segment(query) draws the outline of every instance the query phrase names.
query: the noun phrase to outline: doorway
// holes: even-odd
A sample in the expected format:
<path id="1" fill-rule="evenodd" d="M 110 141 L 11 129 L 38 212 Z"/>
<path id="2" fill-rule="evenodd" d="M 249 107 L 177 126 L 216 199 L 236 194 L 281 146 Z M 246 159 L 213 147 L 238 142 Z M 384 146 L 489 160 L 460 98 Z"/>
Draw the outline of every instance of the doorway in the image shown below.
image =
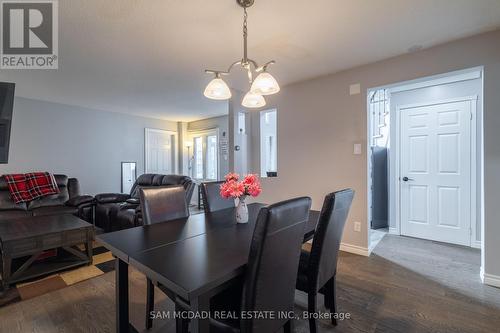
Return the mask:
<path id="1" fill-rule="evenodd" d="M 196 180 L 203 181 L 215 181 L 219 179 L 219 143 L 219 133 L 218 129 L 213 129 L 204 131 L 190 132 L 188 135 L 188 140 L 192 142 L 193 150 L 192 156 L 190 158 L 190 163 L 189 168 L 190 172 L 190 176 Z"/>
<path id="2" fill-rule="evenodd" d="M 481 177 L 482 171 L 482 87 L 483 68 L 473 68 L 367 90 L 368 92 L 368 145 L 372 148 L 368 150 L 368 208 L 370 235 L 368 240 L 370 252 L 385 234 L 380 235 L 380 230 L 387 233 L 481 248 L 482 217 L 481 210 L 483 197 Z"/>

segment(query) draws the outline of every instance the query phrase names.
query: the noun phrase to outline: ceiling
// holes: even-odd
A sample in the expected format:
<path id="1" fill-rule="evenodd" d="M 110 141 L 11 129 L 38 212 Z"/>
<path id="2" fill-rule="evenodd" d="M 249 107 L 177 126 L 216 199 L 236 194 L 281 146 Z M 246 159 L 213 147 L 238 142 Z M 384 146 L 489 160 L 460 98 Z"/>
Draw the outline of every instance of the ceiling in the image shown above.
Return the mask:
<path id="1" fill-rule="evenodd" d="M 0 70 L 0 80 L 16 82 L 18 96 L 98 109 L 167 119 L 189 121 L 227 113 L 227 103 L 205 99 L 202 93 L 211 76 L 204 74 L 204 68 L 223 69 L 242 57 L 242 10 L 234 0 L 65 0 L 59 2 L 59 70 Z M 249 56 L 260 63 L 273 59 L 278 63 L 269 69 L 282 85 L 346 69 L 405 53 L 411 48 L 417 46 L 427 47 L 500 27 L 500 2 L 496 0 L 376 0 L 308 0 L 256 0 L 254 6 L 249 9 Z M 242 90 L 247 90 L 243 72 L 237 71 L 230 79 L 231 85 Z"/>

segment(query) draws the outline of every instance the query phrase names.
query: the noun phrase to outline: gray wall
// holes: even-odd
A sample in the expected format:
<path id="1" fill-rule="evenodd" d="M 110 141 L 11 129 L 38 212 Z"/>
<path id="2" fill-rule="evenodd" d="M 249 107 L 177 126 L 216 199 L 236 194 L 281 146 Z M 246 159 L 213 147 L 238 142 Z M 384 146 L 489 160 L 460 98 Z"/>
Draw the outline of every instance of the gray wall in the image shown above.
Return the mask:
<path id="1" fill-rule="evenodd" d="M 263 191 L 260 201 L 271 202 L 299 195 L 310 195 L 313 199 L 313 208 L 320 208 L 325 193 L 345 187 L 351 187 L 357 190 L 351 213 L 344 232 L 343 242 L 363 248 L 368 247 L 367 220 L 367 168 L 366 151 L 367 129 L 367 89 L 471 67 L 484 65 L 485 73 L 484 84 L 485 176 L 485 252 L 485 273 L 500 276 L 500 243 L 497 238 L 500 233 L 500 164 L 500 53 L 500 31 L 495 31 L 408 54 L 349 70 L 283 87 L 282 92 L 268 100 L 268 105 L 278 105 L 278 179 L 262 179 Z M 349 96 L 349 84 L 361 83 L 362 94 Z M 363 143 L 363 155 L 353 155 L 353 143 Z M 362 222 L 362 232 L 354 232 L 354 221 Z"/>
<path id="2" fill-rule="evenodd" d="M 117 113 L 93 110 L 79 107 L 20 98 L 16 98 L 15 101 L 10 150 L 9 164 L 0 164 L 0 174 L 29 172 L 34 170 L 65 174 L 79 178 L 83 192 L 91 194 L 120 191 L 121 176 L 120 167 L 122 161 L 137 161 L 138 175 L 144 172 L 144 129 L 148 127 L 176 131 L 178 123 L 162 120 L 139 117 Z"/>
<path id="3" fill-rule="evenodd" d="M 414 90 L 399 92 L 391 94 L 391 124 L 395 124 L 395 113 L 398 107 L 404 105 L 429 102 L 456 98 L 467 97 L 475 95 L 478 96 L 477 107 L 477 116 L 476 121 L 479 133 L 482 126 L 482 120 L 480 116 L 482 113 L 482 101 L 481 97 L 482 83 L 482 78 L 458 82 L 423 88 Z M 480 208 L 481 200 L 480 191 L 478 191 L 478 195 L 476 199 L 477 211 L 477 219 L 470 222 L 476 224 L 476 240 L 480 240 L 481 232 Z M 398 165 L 397 161 L 391 160 L 391 172 L 394 176 Z M 480 154 L 481 150 L 481 140 L 477 140 L 477 144 L 476 151 Z M 396 126 L 391 126 L 391 136 L 396 137 Z M 395 227 L 395 218 L 393 215 L 390 219 L 391 223 L 390 227 Z M 477 175 L 476 184 L 481 185 L 481 174 Z M 478 166 L 477 170 L 480 170 L 480 156 L 477 157 Z M 391 193 L 391 201 L 395 203 L 394 193 Z"/>

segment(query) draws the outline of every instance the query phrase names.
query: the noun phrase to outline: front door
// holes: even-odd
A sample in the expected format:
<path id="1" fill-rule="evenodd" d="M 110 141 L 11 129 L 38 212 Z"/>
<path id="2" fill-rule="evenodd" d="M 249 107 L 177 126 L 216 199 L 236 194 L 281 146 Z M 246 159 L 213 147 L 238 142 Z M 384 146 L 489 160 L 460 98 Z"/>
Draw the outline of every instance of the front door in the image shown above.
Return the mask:
<path id="1" fill-rule="evenodd" d="M 218 129 L 209 130 L 198 132 L 190 132 L 189 137 L 193 144 L 193 154 L 190 158 L 189 169 L 190 167 L 190 176 L 197 180 L 204 181 L 215 181 L 219 179 L 218 140 Z"/>
<path id="2" fill-rule="evenodd" d="M 471 101 L 461 101 L 424 106 L 410 107 L 401 109 L 400 174 L 400 190 L 401 234 L 415 237 L 470 246 L 471 201 Z"/>

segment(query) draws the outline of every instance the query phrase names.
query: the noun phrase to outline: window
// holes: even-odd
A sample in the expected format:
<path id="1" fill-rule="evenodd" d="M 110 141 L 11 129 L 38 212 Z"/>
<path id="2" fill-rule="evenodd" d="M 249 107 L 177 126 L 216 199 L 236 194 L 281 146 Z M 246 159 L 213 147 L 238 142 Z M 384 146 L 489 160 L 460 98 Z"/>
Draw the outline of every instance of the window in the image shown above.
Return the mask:
<path id="1" fill-rule="evenodd" d="M 277 110 L 275 109 L 262 111 L 260 115 L 260 145 L 261 167 L 261 177 L 277 177 Z"/>
<path id="2" fill-rule="evenodd" d="M 217 180 L 217 167 L 218 169 L 217 160 L 217 136 L 215 135 L 209 135 L 211 136 L 207 136 L 207 150 L 206 154 L 207 158 L 206 157 L 207 163 L 207 168 L 206 179 L 215 180 Z"/>
<path id="3" fill-rule="evenodd" d="M 201 180 L 218 180 L 218 130 L 211 130 L 191 134 L 190 136 L 193 142 L 193 156 L 191 157 L 192 165 L 191 176 L 196 179 Z"/>

